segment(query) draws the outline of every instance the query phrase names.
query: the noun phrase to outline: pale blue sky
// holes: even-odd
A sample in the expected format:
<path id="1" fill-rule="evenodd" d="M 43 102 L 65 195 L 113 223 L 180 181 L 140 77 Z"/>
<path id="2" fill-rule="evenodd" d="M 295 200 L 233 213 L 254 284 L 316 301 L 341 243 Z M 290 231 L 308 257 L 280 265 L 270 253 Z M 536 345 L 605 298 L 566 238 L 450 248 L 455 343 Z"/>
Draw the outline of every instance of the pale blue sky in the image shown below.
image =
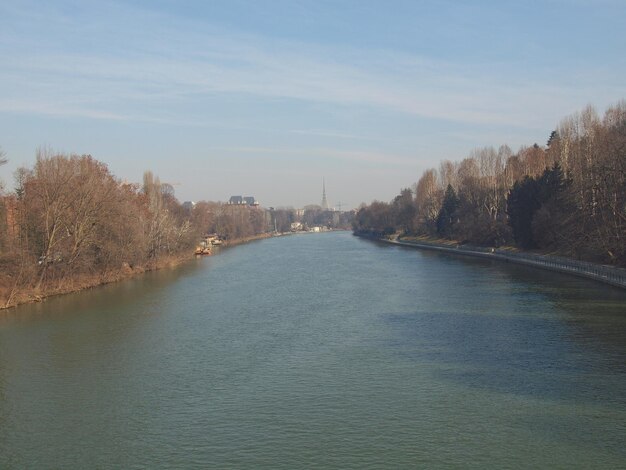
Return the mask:
<path id="1" fill-rule="evenodd" d="M 352 207 L 375 199 L 388 200 L 442 159 L 460 160 L 478 146 L 544 143 L 559 120 L 591 103 L 601 111 L 626 96 L 626 1 L 553 0 L 549 1 L 261 1 L 62 1 L 0 0 L 0 144 L 11 162 L 0 169 L 0 178 L 10 185 L 15 167 L 32 165 L 37 147 L 46 146 L 65 153 L 89 153 L 108 164 L 114 175 L 136 182 L 147 168 L 175 186 L 179 200 L 227 200 L 231 194 L 255 195 L 264 206 L 301 205 L 320 202 L 322 177 L 326 178 L 329 203 Z"/>

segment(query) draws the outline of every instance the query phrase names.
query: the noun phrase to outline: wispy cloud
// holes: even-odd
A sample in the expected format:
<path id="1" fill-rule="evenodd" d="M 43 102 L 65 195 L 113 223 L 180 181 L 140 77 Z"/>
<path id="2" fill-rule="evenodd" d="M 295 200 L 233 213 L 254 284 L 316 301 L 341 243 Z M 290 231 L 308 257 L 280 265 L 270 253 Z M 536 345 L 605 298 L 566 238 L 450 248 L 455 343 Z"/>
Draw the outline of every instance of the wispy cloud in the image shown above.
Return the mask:
<path id="1" fill-rule="evenodd" d="M 362 164 L 366 163 L 379 164 L 383 164 L 397 166 L 416 167 L 416 157 L 380 152 L 374 152 L 366 150 L 340 150 L 329 148 L 320 147 L 306 148 L 283 148 L 251 146 L 232 146 L 230 147 L 215 147 L 210 150 L 216 153 L 230 153 L 240 155 L 259 156 L 313 157 L 318 159 L 322 158 L 354 162 Z"/>
<path id="2" fill-rule="evenodd" d="M 305 0 L 276 2 L 237 0 L 230 2 L 129 2 L 121 0 L 24 0 L 0 2 L 0 118 L 4 124 L 1 144 L 11 161 L 0 168 L 4 180 L 9 181 L 12 164 L 32 158 L 32 148 L 43 142 L 62 148 L 81 148 L 98 155 L 130 177 L 144 166 L 169 175 L 213 161 L 247 187 L 266 185 L 267 194 L 274 194 L 281 185 L 292 184 L 283 201 L 291 203 L 303 181 L 318 172 L 342 178 L 351 199 L 369 200 L 375 187 L 381 199 L 390 199 L 401 184 L 409 185 L 419 177 L 413 172 L 438 164 L 438 158 L 462 159 L 474 146 L 542 142 L 562 117 L 591 103 L 601 109 L 626 95 L 623 22 L 625 13 L 618 0 L 552 0 L 539 8 L 527 2 L 400 2 L 392 8 L 381 2 L 322 2 Z M 209 186 L 218 194 L 228 194 L 232 179 L 214 175 L 209 185 L 206 174 L 194 173 L 196 193 L 186 197 L 203 199 Z M 76 132 L 58 132 L 68 122 Z M 286 177 L 277 185 L 276 172 Z"/>
<path id="3" fill-rule="evenodd" d="M 23 46 L 13 50 L 4 49 L 5 60 L 0 75 L 0 109 L 7 111 L 82 116 L 87 118 L 142 121 L 180 119 L 183 114 L 172 116 L 172 110 L 201 101 L 208 103 L 218 94 L 295 100 L 332 105 L 366 107 L 422 117 L 475 124 L 510 125 L 533 128 L 537 125 L 536 112 L 527 105 L 534 101 L 539 106 L 547 101 L 567 101 L 575 91 L 564 87 L 556 88 L 546 83 L 510 77 L 504 82 L 498 71 L 472 68 L 435 59 L 383 50 L 360 50 L 353 47 L 328 47 L 248 35 L 216 28 L 208 29 L 190 21 L 169 21 L 157 14 L 142 16 L 141 32 L 134 31 L 136 18 L 144 12 L 117 6 L 117 14 L 130 18 L 121 27 L 123 36 L 128 35 L 129 45 L 121 54 L 109 54 L 101 27 L 91 26 L 91 31 L 66 15 L 50 19 L 92 35 L 92 40 L 99 46 L 86 53 L 75 47 L 70 50 L 48 46 L 38 53 L 38 48 Z M 327 132 L 313 129 L 290 131 L 296 133 L 343 138 L 360 138 L 349 134 Z"/>
<path id="4" fill-rule="evenodd" d="M 371 137 L 339 132 L 329 130 L 317 129 L 295 129 L 288 132 L 293 134 L 335 138 L 353 140 L 371 140 Z"/>

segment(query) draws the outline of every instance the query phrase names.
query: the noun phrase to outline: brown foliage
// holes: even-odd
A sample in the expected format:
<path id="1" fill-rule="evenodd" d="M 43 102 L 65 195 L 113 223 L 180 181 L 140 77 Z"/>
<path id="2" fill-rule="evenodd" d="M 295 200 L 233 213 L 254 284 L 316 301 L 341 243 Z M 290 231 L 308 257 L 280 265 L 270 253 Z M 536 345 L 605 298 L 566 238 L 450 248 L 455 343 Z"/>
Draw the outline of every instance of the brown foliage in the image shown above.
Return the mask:
<path id="1" fill-rule="evenodd" d="M 355 222 L 355 231 L 404 230 L 410 226 L 415 233 L 435 234 L 434 224 L 442 207 L 444 190 L 449 184 L 458 196 L 460 202 L 455 212 L 446 216 L 453 221 L 454 231 L 450 236 L 477 244 L 496 245 L 512 242 L 512 233 L 507 224 L 506 203 L 507 195 L 515 183 L 527 177 L 539 179 L 546 169 L 559 165 L 568 183 L 567 188 L 552 200 L 545 201 L 532 220 L 532 233 L 540 248 L 580 258 L 626 266 L 626 101 L 622 101 L 607 110 L 602 120 L 590 105 L 579 113 L 564 119 L 550 137 L 547 148 L 536 145 L 520 148 L 516 155 L 505 145 L 496 150 L 490 147 L 475 150 L 459 163 L 443 161 L 438 172 L 433 169 L 425 171 L 416 185 L 415 202 L 418 216 L 409 221 L 397 217 L 390 228 L 395 206 L 376 202 L 360 211 Z"/>
<path id="2" fill-rule="evenodd" d="M 30 292 L 36 295 L 72 290 L 117 278 L 133 267 L 153 265 L 159 256 L 171 256 L 189 249 L 195 241 L 188 218 L 168 188 L 162 190 L 157 178 L 148 176 L 141 192 L 136 185 L 121 183 L 109 171 L 106 165 L 88 156 L 54 154 L 48 151 L 39 151 L 33 170 L 21 169 L 18 173 L 16 194 L 12 199 L 12 241 L 0 255 L 2 267 L 0 282 L 0 304 L 7 305 Z M 9 220 L 4 212 L 3 221 Z M 6 237 L 7 229 L 1 232 Z"/>

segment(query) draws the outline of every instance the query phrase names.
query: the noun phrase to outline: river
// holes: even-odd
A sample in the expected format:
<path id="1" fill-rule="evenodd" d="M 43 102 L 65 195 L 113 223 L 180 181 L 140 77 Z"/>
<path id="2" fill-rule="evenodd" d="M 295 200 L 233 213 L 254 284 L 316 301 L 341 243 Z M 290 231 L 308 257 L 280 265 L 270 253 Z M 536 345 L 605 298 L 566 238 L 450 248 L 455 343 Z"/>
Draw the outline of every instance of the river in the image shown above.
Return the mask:
<path id="1" fill-rule="evenodd" d="M 273 238 L 223 250 L 216 256 L 198 259 L 180 268 L 152 273 L 123 282 L 0 313 L 0 468 L 357 468 L 626 468 L 626 292 L 596 282 L 530 268 L 380 244 L 337 232 Z"/>

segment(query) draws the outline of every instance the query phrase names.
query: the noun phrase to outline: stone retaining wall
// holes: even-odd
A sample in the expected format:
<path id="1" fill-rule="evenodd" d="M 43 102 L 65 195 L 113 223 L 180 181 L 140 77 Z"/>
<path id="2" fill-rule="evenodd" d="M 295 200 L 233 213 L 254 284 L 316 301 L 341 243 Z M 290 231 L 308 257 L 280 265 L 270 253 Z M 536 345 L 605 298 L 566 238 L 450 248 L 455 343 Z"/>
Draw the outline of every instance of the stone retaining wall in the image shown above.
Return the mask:
<path id="1" fill-rule="evenodd" d="M 462 245 L 453 246 L 430 243 L 383 239 L 377 239 L 383 242 L 399 245 L 445 252 L 457 254 L 498 260 L 542 268 L 592 279 L 626 289 L 626 269 L 618 268 L 559 257 L 526 253 L 518 253 L 500 249 L 462 246 Z"/>

